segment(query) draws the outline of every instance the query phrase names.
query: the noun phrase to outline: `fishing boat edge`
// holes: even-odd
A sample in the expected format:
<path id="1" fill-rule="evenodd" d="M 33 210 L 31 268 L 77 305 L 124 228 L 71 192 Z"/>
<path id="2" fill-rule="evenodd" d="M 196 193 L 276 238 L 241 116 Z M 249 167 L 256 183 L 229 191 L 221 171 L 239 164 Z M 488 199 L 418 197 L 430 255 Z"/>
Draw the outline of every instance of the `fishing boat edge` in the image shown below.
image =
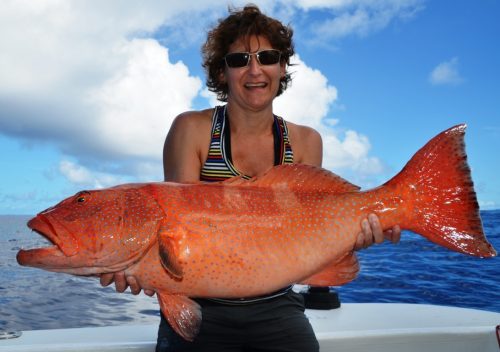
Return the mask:
<path id="1" fill-rule="evenodd" d="M 329 310 L 307 310 L 306 313 L 310 320 L 320 343 L 322 352 L 336 351 L 345 352 L 369 351 L 374 352 L 419 352 L 424 350 L 428 352 L 465 352 L 472 351 L 499 352 L 500 346 L 496 330 L 500 324 L 500 313 L 463 308 L 416 304 L 382 303 L 345 303 L 339 309 Z M 106 352 L 123 351 L 150 352 L 154 351 L 157 329 L 157 325 L 124 325 L 115 326 L 25 331 L 17 337 L 0 339 L 0 352 L 32 352 L 36 351 L 73 352 L 102 351 Z"/>

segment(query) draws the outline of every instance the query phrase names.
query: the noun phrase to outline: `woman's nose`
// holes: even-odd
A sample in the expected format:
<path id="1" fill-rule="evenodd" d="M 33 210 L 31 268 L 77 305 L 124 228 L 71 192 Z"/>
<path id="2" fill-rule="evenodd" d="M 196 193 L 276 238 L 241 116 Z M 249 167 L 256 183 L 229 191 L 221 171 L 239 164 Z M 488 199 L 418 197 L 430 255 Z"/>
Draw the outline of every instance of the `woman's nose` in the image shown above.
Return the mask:
<path id="1" fill-rule="evenodd" d="M 259 62 L 255 53 L 250 55 L 249 70 L 251 72 L 260 72 L 261 68 L 261 64 Z"/>

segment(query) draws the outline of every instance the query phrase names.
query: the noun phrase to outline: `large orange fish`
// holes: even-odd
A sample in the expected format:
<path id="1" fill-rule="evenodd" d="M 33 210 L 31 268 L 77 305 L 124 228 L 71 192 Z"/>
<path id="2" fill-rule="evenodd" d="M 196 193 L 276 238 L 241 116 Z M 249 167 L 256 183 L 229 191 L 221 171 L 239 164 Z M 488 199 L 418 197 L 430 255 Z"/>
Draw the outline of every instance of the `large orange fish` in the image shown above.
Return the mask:
<path id="1" fill-rule="evenodd" d="M 352 280 L 357 272 L 357 262 L 352 253 L 361 221 L 370 213 L 377 213 L 384 229 L 397 225 L 420 234 L 434 242 L 456 251 L 480 257 L 496 256 L 495 251 L 484 236 L 477 202 L 466 158 L 464 143 L 465 125 L 458 125 L 438 135 L 416 154 L 399 174 L 380 187 L 365 192 L 325 169 L 302 165 L 277 166 L 264 175 L 248 181 L 238 178 L 215 184 L 146 183 L 122 185 L 107 189 L 81 192 L 40 213 L 28 222 L 28 226 L 54 243 L 50 247 L 18 251 L 17 260 L 22 265 L 78 275 L 94 275 L 124 270 L 127 275 L 135 275 L 143 288 L 155 290 L 163 313 L 175 330 L 189 341 L 196 336 L 201 320 L 200 306 L 188 297 L 218 297 L 233 298 L 259 296 L 298 282 L 323 285 L 333 285 Z"/>

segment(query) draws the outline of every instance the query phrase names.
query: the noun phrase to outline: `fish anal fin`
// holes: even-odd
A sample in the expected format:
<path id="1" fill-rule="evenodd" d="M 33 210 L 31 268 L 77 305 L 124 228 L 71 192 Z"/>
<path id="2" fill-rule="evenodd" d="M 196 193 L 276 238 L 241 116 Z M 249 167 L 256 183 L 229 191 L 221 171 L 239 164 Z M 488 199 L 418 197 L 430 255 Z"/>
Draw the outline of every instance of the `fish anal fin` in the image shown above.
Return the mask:
<path id="1" fill-rule="evenodd" d="M 339 286 L 350 282 L 356 278 L 359 272 L 359 264 L 355 252 L 350 252 L 341 259 L 330 264 L 319 272 L 302 281 L 301 284 L 313 286 Z"/>
<path id="2" fill-rule="evenodd" d="M 181 279 L 183 276 L 183 270 L 181 260 L 182 253 L 186 251 L 183 249 L 185 242 L 185 237 L 181 227 L 174 230 L 169 228 L 168 224 L 162 224 L 158 233 L 159 253 L 161 264 L 174 278 Z"/>
<path id="3" fill-rule="evenodd" d="M 333 194 L 359 191 L 360 188 L 337 175 L 325 169 L 314 166 L 302 164 L 282 164 L 284 165 L 275 166 L 263 175 L 247 180 L 239 176 L 231 178 L 223 182 L 224 185 L 235 186 L 255 186 L 260 187 L 283 188 L 295 191 L 308 191 L 332 193 Z"/>
<path id="4" fill-rule="evenodd" d="M 157 293 L 159 305 L 162 312 L 169 324 L 174 330 L 178 334 L 188 341 L 193 341 L 199 331 L 201 323 L 202 317 L 201 307 L 197 303 L 186 296 L 171 294 L 161 292 Z"/>

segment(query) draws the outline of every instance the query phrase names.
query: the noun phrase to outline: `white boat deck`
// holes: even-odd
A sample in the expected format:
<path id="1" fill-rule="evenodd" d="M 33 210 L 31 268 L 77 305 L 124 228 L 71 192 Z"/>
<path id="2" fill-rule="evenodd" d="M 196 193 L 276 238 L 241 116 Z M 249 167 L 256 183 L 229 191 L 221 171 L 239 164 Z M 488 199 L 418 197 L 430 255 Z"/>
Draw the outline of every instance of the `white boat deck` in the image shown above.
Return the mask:
<path id="1" fill-rule="evenodd" d="M 364 303 L 365 304 L 343 304 L 341 308 L 328 311 L 310 310 L 306 312 L 311 321 L 321 346 L 321 351 L 352 352 L 362 351 L 379 352 L 469 352 L 473 351 L 498 352 L 500 348 L 495 329 L 500 323 L 500 313 L 469 309 L 428 305 Z M 129 326 L 131 325 L 90 328 L 25 331 L 16 339 L 0 340 L 0 352 L 32 352 L 36 351 L 71 352 L 101 351 L 106 352 L 123 351 L 154 352 L 157 329 L 156 325 Z"/>
<path id="2" fill-rule="evenodd" d="M 313 310 L 307 311 L 321 345 L 321 351 L 337 351 L 404 352 L 451 352 L 500 351 L 495 330 L 500 323 L 500 313 L 451 307 L 411 304 L 384 304 L 367 303 L 363 304 L 343 304 L 341 308 L 335 311 L 325 311 Z"/>

